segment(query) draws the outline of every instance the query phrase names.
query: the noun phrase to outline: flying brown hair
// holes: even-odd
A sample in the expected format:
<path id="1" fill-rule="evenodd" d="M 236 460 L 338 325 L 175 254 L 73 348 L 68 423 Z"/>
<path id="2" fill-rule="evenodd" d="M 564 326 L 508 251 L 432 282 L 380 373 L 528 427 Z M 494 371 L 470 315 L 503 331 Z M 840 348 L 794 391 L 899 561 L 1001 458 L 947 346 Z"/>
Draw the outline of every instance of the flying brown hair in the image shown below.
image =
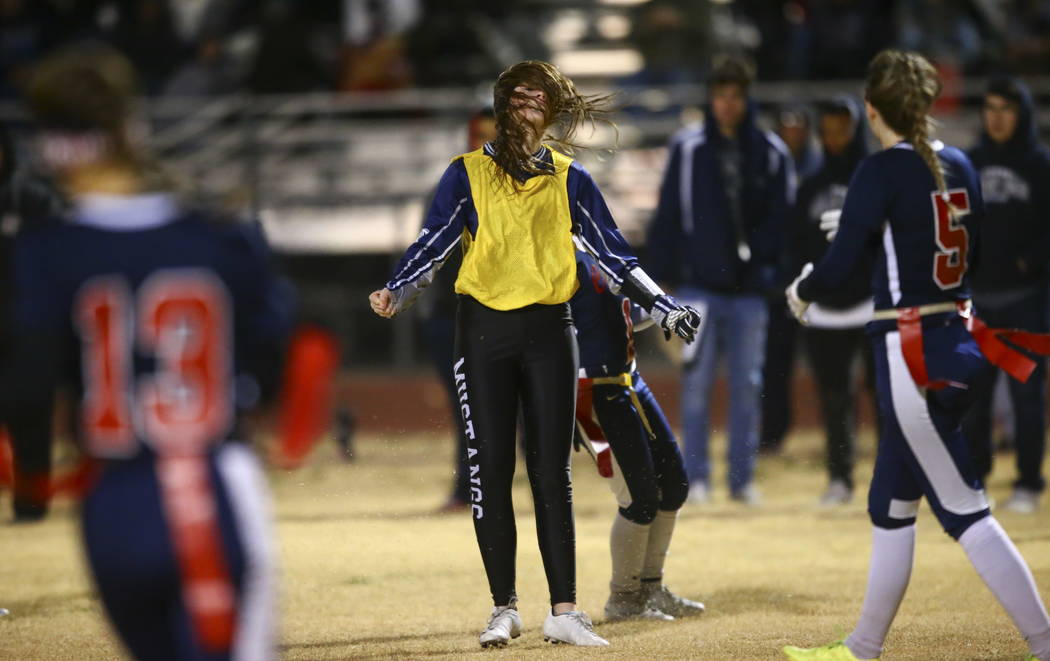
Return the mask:
<path id="1" fill-rule="evenodd" d="M 941 83 L 938 73 L 929 61 L 917 53 L 894 50 L 883 50 L 870 63 L 866 82 L 865 97 L 880 114 L 888 127 L 906 139 L 926 164 L 934 178 L 939 193 L 946 194 L 946 185 L 944 169 L 929 143 L 933 123 L 928 114 L 933 103 L 941 91 Z"/>
<path id="2" fill-rule="evenodd" d="M 518 179 L 531 175 L 553 174 L 549 168 L 533 159 L 526 146 L 533 141 L 533 128 L 516 117 L 512 100 L 544 111 L 544 135 L 537 136 L 540 140 L 553 142 L 569 154 L 579 147 L 574 141 L 577 130 L 584 123 L 611 123 L 606 117 L 612 97 L 608 95 L 584 96 L 578 92 L 573 82 L 565 76 L 553 64 L 541 61 L 527 60 L 511 66 L 500 75 L 495 84 L 493 109 L 495 113 L 497 136 L 493 144 L 494 160 L 499 167 L 504 181 Z M 544 91 L 547 101 L 546 106 L 542 107 L 530 98 L 513 90 L 522 84 Z M 553 133 L 547 132 L 552 128 L 557 130 Z"/>

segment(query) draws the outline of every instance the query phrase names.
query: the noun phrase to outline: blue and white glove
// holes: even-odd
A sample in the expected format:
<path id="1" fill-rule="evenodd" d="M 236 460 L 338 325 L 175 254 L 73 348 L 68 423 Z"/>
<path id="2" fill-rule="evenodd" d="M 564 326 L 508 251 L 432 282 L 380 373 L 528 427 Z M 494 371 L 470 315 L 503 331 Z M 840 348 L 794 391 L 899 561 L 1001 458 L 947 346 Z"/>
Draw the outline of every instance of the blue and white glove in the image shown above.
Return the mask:
<path id="1" fill-rule="evenodd" d="M 688 344 L 694 341 L 701 324 L 700 314 L 693 307 L 686 305 L 680 305 L 672 298 L 666 295 L 662 297 L 670 306 L 670 310 L 662 315 L 657 312 L 658 308 L 654 306 L 653 315 L 664 331 L 665 337 L 668 341 L 673 333 L 682 339 Z"/>
<path id="2" fill-rule="evenodd" d="M 792 282 L 785 291 L 786 299 L 790 310 L 793 316 L 803 325 L 807 325 L 806 312 L 811 303 L 800 298 L 797 291 L 800 282 L 804 280 L 813 270 L 813 263 L 806 263 L 803 267 L 800 273 Z"/>

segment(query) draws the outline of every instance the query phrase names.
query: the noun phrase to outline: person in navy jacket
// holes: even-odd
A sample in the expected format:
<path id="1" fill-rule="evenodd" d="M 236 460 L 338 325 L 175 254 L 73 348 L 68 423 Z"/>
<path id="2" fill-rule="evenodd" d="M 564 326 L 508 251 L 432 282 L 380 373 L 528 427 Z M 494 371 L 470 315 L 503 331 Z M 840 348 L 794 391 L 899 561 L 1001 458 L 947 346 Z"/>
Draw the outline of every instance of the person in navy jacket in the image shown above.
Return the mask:
<path id="1" fill-rule="evenodd" d="M 648 234 L 648 272 L 700 310 L 706 308 L 706 326 L 693 356 L 687 356 L 682 398 L 686 461 L 692 502 L 705 502 L 709 497 L 710 466 L 708 460 L 709 404 L 717 363 L 723 355 L 728 361 L 730 388 L 729 437 L 729 488 L 732 499 L 753 504 L 759 500 L 752 481 L 758 438 L 759 402 L 768 316 L 764 294 L 776 284 L 795 187 L 794 165 L 785 144 L 775 135 L 757 128 L 754 105 L 747 96 L 752 76 L 747 64 L 729 57 L 714 66 L 708 85 L 710 100 L 702 127 L 680 131 L 671 141 L 669 162 L 660 190 L 659 205 Z"/>
<path id="2" fill-rule="evenodd" d="M 980 315 L 989 325 L 1041 332 L 1048 330 L 1046 313 L 1048 270 L 1050 259 L 1050 187 L 1050 153 L 1037 139 L 1032 100 L 1027 88 L 1017 79 L 998 77 L 990 80 L 984 98 L 983 131 L 968 155 L 979 172 L 985 204 L 985 217 L 981 227 L 981 258 L 971 280 L 974 303 Z M 1018 475 L 1011 497 L 1003 504 L 1004 509 L 1026 513 L 1034 512 L 1045 484 L 1041 469 L 1045 448 L 1045 363 L 1041 358 L 1027 383 L 1007 379 L 1015 420 L 1016 463 Z M 978 389 L 980 394 L 964 425 L 978 472 L 986 477 L 992 468 L 991 401 L 996 372 Z"/>

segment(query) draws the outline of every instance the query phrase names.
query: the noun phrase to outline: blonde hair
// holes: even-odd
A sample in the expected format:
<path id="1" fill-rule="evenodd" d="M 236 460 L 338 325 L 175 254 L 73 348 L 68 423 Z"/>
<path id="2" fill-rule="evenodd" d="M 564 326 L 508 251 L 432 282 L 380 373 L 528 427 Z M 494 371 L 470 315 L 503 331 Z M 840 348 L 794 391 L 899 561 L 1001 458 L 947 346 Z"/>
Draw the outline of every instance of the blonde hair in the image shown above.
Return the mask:
<path id="1" fill-rule="evenodd" d="M 580 146 L 573 143 L 578 128 L 585 123 L 611 123 L 606 117 L 612 97 L 608 95 L 585 96 L 578 92 L 574 83 L 555 66 L 543 61 L 527 60 L 509 67 L 498 78 L 493 91 L 497 136 L 493 144 L 494 161 L 499 165 L 504 182 L 516 175 L 543 175 L 552 173 L 544 164 L 535 162 L 530 153 L 525 153 L 531 127 L 524 125 L 516 116 L 512 99 L 523 101 L 527 105 L 536 103 L 528 97 L 513 90 L 520 85 L 528 85 L 543 91 L 546 97 L 544 112 L 544 135 L 536 136 L 541 141 L 552 141 L 570 154 Z M 557 136 L 546 132 L 553 126 L 559 127 Z"/>
<path id="2" fill-rule="evenodd" d="M 894 50 L 883 50 L 870 62 L 866 81 L 865 98 L 880 114 L 887 126 L 905 138 L 923 160 L 933 176 L 938 191 L 947 202 L 947 188 L 944 168 L 929 142 L 933 127 L 933 121 L 929 116 L 929 110 L 943 88 L 937 71 L 927 59 L 917 53 Z"/>

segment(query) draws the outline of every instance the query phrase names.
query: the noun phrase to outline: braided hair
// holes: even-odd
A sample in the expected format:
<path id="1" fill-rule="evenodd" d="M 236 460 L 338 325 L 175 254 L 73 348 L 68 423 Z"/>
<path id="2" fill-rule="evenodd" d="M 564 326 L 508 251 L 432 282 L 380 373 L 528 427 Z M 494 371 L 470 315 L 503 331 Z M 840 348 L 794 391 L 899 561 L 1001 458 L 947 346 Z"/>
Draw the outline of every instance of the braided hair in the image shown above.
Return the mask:
<path id="1" fill-rule="evenodd" d="M 544 61 L 527 60 L 511 66 L 500 75 L 495 84 L 493 109 L 495 114 L 497 136 L 493 144 L 494 160 L 499 167 L 501 177 L 505 180 L 520 176 L 542 175 L 553 173 L 542 163 L 536 162 L 527 151 L 526 145 L 532 142 L 530 138 L 557 143 L 568 154 L 580 146 L 573 143 L 578 127 L 586 123 L 610 122 L 606 117 L 611 95 L 585 96 L 578 92 L 574 83 L 553 65 Z M 532 136 L 534 129 L 516 116 L 517 108 L 526 105 L 544 112 L 542 135 Z M 542 106 L 526 95 L 514 91 L 521 84 L 542 90 L 546 97 L 546 105 Z M 556 135 L 547 132 L 551 127 L 556 127 Z"/>
<path id="2" fill-rule="evenodd" d="M 870 63 L 866 81 L 865 98 L 878 111 L 888 127 L 905 138 L 924 161 L 934 178 L 938 192 L 953 211 L 948 196 L 944 169 L 929 142 L 933 127 L 933 121 L 929 116 L 929 110 L 942 89 L 941 81 L 936 70 L 929 61 L 917 53 L 894 50 L 883 50 Z"/>

